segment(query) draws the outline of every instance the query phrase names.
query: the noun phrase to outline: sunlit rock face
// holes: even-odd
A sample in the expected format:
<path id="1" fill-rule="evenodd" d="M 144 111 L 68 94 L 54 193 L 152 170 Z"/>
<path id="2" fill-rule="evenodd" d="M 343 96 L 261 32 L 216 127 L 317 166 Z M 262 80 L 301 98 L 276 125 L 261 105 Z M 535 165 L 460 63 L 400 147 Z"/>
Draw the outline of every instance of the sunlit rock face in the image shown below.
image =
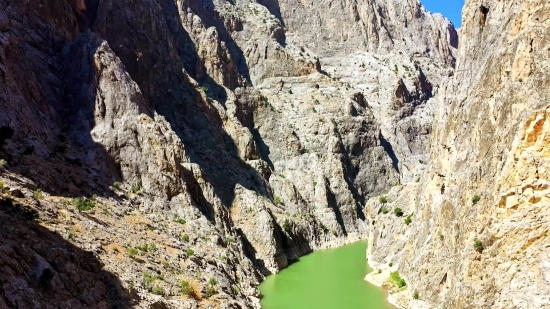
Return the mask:
<path id="1" fill-rule="evenodd" d="M 367 203 L 366 211 L 368 220 L 375 223 L 370 231 L 369 263 L 381 266 L 393 261 L 392 271 L 398 269 L 410 288 L 389 297 L 395 302 L 410 308 L 547 308 L 550 304 L 548 283 L 550 271 L 548 264 L 548 214 L 547 199 L 549 162 L 547 153 L 548 139 L 547 113 L 549 92 L 548 59 L 548 34 L 550 6 L 546 1 L 466 1 L 454 76 L 444 83 L 436 96 L 430 148 L 431 161 L 418 183 L 411 183 L 391 190 L 386 199 L 393 201 L 383 205 L 376 198 Z M 401 207 L 406 215 L 400 218 L 390 215 L 395 207 Z M 390 211 L 387 215 L 378 213 L 383 206 Z M 411 224 L 406 225 L 403 219 L 411 214 Z M 372 275 L 369 280 L 384 282 Z M 419 299 L 413 299 L 415 290 Z"/>
<path id="2" fill-rule="evenodd" d="M 0 177 L 0 215 L 7 224 L 0 227 L 0 242 L 3 291 L 0 307 L 29 307 L 31 298 L 43 307 L 61 303 L 71 307 L 196 308 L 200 307 L 259 308 L 257 286 L 266 274 L 276 273 L 294 259 L 313 250 L 344 244 L 367 236 L 372 224 L 363 211 L 366 200 L 402 183 L 408 183 L 427 173 L 434 114 L 450 103 L 435 100 L 454 71 L 457 35 L 449 21 L 438 15 L 429 15 L 417 1 L 300 2 L 280 1 L 166 0 L 48 1 L 41 4 L 0 0 Z"/>

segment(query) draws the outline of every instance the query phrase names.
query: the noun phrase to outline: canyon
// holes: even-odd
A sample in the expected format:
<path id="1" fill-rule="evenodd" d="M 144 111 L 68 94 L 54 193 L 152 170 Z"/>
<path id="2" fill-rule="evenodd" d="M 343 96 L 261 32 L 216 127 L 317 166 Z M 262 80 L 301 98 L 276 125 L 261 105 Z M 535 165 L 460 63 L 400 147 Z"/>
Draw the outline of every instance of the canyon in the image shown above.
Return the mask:
<path id="1" fill-rule="evenodd" d="M 335 0 L 331 1 L 285 0 L 60 0 L 39 2 L 0 0 L 0 295 L 0 308 L 260 308 L 259 283 L 307 253 L 368 238 L 368 262 L 375 270 L 366 279 L 389 289 L 389 302 L 404 308 L 550 308 L 547 190 L 547 131 L 549 4 L 539 0 L 466 0 L 460 37 L 446 17 L 427 12 L 417 0 Z M 406 289 L 392 287 L 387 278 L 397 270 L 407 283 Z"/>

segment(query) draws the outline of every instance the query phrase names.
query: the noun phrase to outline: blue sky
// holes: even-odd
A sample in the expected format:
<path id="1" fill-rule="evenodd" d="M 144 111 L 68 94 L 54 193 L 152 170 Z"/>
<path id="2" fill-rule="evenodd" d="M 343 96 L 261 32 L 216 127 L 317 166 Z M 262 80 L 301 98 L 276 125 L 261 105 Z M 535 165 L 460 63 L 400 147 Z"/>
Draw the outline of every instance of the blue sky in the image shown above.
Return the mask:
<path id="1" fill-rule="evenodd" d="M 452 21 L 453 25 L 458 29 L 461 25 L 461 12 L 464 5 L 464 0 L 421 0 L 421 2 L 425 7 L 429 11 L 433 13 L 439 12 Z"/>

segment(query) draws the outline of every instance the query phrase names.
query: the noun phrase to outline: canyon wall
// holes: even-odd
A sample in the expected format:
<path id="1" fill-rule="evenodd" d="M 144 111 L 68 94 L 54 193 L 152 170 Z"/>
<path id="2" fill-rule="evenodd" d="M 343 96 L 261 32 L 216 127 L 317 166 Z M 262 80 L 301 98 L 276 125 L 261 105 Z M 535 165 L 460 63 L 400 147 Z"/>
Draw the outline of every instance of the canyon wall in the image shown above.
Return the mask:
<path id="1" fill-rule="evenodd" d="M 548 208 L 548 125 L 546 121 L 549 98 L 548 51 L 550 47 L 549 30 L 550 5 L 545 1 L 484 1 L 472 0 L 465 3 L 455 75 L 446 82 L 436 99 L 430 150 L 431 162 L 418 183 L 406 183 L 391 190 L 386 196 L 388 203 L 383 204 L 379 198 L 368 200 L 366 211 L 368 220 L 373 223 L 369 238 L 369 263 L 381 271 L 368 275 L 370 281 L 383 284 L 391 271 L 398 271 L 408 284 L 406 289 L 395 289 L 389 299 L 405 308 L 550 308 L 549 290 L 550 272 L 548 240 L 549 217 Z M 395 207 L 404 211 L 403 218 L 393 215 Z M 382 214 L 383 207 L 390 213 Z"/>
<path id="2" fill-rule="evenodd" d="M 368 236 L 370 223 L 363 211 L 366 199 L 418 178 L 427 167 L 434 109 L 443 78 L 453 74 L 457 33 L 447 19 L 427 13 L 417 1 L 340 1 L 325 3 L 279 1 L 171 0 L 63 0 L 38 2 L 0 0 L 0 215 L 5 223 L 0 226 L 1 307 L 27 308 L 60 304 L 73 308 L 212 308 L 259 308 L 258 285 L 266 274 L 276 273 L 294 259 L 313 250 L 339 245 Z"/>

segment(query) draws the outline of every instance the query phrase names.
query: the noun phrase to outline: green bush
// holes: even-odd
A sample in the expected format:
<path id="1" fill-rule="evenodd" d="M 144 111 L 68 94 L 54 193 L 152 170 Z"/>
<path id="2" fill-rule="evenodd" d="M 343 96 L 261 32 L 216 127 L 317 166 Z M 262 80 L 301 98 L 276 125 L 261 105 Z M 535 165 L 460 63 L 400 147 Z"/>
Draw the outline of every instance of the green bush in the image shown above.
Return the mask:
<path id="1" fill-rule="evenodd" d="M 384 196 L 380 196 L 379 198 L 379 202 L 383 204 L 386 204 L 388 201 L 386 197 Z"/>
<path id="2" fill-rule="evenodd" d="M 418 183 L 420 182 L 420 178 L 419 176 L 416 180 L 417 184 Z"/>
<path id="3" fill-rule="evenodd" d="M 185 242 L 189 242 L 189 235 L 183 235 L 181 238 L 182 241 Z"/>
<path id="4" fill-rule="evenodd" d="M 141 186 L 134 185 L 133 187 L 132 185 L 131 192 L 135 194 L 135 193 L 139 192 L 141 188 L 139 187 Z"/>
<path id="5" fill-rule="evenodd" d="M 187 248 L 186 255 L 187 257 L 191 257 L 194 253 L 194 252 L 193 250 L 189 248 L 188 250 Z"/>
<path id="6" fill-rule="evenodd" d="M 291 225 L 289 220 L 287 219 L 286 218 L 283 224 L 283 230 L 287 232 L 290 232 Z"/>
<path id="7" fill-rule="evenodd" d="M 89 200 L 81 197 L 77 197 L 79 198 L 74 198 L 72 201 L 72 205 L 76 207 L 78 211 L 87 211 L 92 210 L 95 206 L 95 204 L 93 200 Z"/>
<path id="8" fill-rule="evenodd" d="M 43 194 L 41 190 L 42 189 L 36 189 L 33 193 L 33 195 L 37 200 L 41 200 L 43 198 Z"/>
<path id="9" fill-rule="evenodd" d="M 391 261 L 389 264 L 389 267 L 392 267 L 393 265 L 393 263 Z"/>
<path id="10" fill-rule="evenodd" d="M 154 286 L 156 287 L 153 287 L 152 292 L 153 294 L 160 295 L 164 295 L 164 291 L 162 287 L 158 286 Z"/>
<path id="11" fill-rule="evenodd" d="M 3 167 L 7 165 L 7 161 L 4 159 L 0 159 L 0 167 Z"/>
<path id="12" fill-rule="evenodd" d="M 206 95 L 209 91 L 209 89 L 203 86 L 202 88 L 201 86 L 201 89 Z"/>
<path id="13" fill-rule="evenodd" d="M 275 195 L 274 196 L 274 203 L 277 205 L 281 204 L 281 198 L 279 196 Z"/>
<path id="14" fill-rule="evenodd" d="M 390 278 L 392 282 L 393 285 L 399 287 L 397 288 L 402 288 L 406 286 L 406 283 L 404 279 L 400 277 L 398 270 L 390 273 Z"/>
<path id="15" fill-rule="evenodd" d="M 476 195 L 475 194 L 472 198 L 472 202 L 474 205 L 478 203 L 480 200 L 481 199 L 480 196 Z"/>
<path id="16" fill-rule="evenodd" d="M 413 295 L 413 298 L 416 300 L 420 299 L 419 298 L 419 294 L 416 290 Z"/>
<path id="17" fill-rule="evenodd" d="M 474 249 L 479 252 L 481 253 L 483 250 L 483 245 L 481 241 L 477 238 L 475 238 L 474 243 Z"/>
<path id="18" fill-rule="evenodd" d="M 122 185 L 120 182 L 114 182 L 113 184 L 113 188 L 117 189 L 115 190 L 120 190 Z"/>
<path id="19" fill-rule="evenodd" d="M 129 257 L 133 257 L 139 253 L 138 249 L 134 248 L 130 248 L 127 250 L 127 254 Z"/>
<path id="20" fill-rule="evenodd" d="M 205 294 L 203 295 L 207 298 L 209 298 L 213 296 L 218 293 L 215 288 L 211 287 L 208 287 L 206 290 Z"/>
<path id="21" fill-rule="evenodd" d="M 384 207 L 383 208 L 382 206 L 381 211 L 383 214 L 387 214 L 389 212 L 388 208 Z"/>
<path id="22" fill-rule="evenodd" d="M 155 280 L 154 276 L 152 276 L 150 272 L 145 271 L 142 275 L 142 280 L 144 287 L 148 289 L 149 291 L 152 287 L 152 284 Z"/>
<path id="23" fill-rule="evenodd" d="M 192 287 L 186 280 L 182 280 L 179 284 L 180 290 L 182 294 L 194 297 L 195 295 L 194 289 Z"/>
<path id="24" fill-rule="evenodd" d="M 182 218 L 181 218 L 176 214 L 174 214 L 174 221 L 179 223 L 182 224 L 186 224 L 186 220 Z"/>
<path id="25" fill-rule="evenodd" d="M 411 220 L 412 214 L 408 216 L 407 216 L 404 221 L 405 224 L 408 225 L 411 223 L 412 223 L 412 218 Z"/>
<path id="26" fill-rule="evenodd" d="M 214 278 L 210 278 L 208 283 L 212 286 L 214 286 L 218 283 L 216 279 Z"/>
<path id="27" fill-rule="evenodd" d="M 401 208 L 397 207 L 399 208 L 395 208 L 394 210 L 394 214 L 398 217 L 402 217 L 404 214 Z"/>

